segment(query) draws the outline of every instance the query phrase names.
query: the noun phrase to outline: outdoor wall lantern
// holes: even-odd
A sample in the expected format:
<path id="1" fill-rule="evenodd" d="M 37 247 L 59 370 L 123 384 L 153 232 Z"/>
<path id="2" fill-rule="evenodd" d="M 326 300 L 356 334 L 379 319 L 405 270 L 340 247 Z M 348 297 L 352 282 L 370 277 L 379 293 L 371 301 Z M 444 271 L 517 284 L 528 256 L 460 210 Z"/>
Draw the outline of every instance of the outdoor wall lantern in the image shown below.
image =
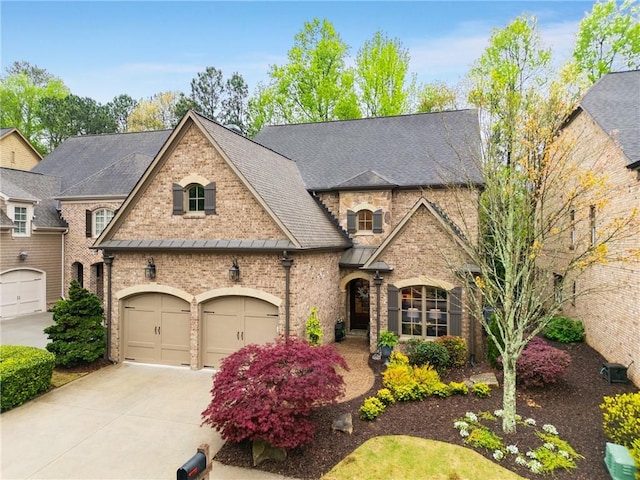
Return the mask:
<path id="1" fill-rule="evenodd" d="M 145 267 L 145 277 L 150 280 L 151 280 L 155 279 L 156 275 L 156 265 L 155 265 L 152 257 L 148 257 L 147 261 L 147 265 Z"/>
<path id="2" fill-rule="evenodd" d="M 24 251 L 21 251 L 18 256 L 20 261 L 25 261 L 28 255 L 28 252 Z"/>
<path id="3" fill-rule="evenodd" d="M 238 282 L 240 278 L 240 270 L 237 261 L 237 259 L 233 259 L 232 265 L 229 270 L 229 279 L 234 282 Z"/>

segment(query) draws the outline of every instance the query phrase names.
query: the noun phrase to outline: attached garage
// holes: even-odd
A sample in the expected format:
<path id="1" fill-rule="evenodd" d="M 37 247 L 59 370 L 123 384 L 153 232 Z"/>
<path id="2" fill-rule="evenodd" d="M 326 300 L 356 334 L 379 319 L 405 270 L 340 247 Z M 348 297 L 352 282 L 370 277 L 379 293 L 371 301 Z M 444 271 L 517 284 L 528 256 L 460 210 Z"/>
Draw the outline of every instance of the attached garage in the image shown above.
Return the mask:
<path id="1" fill-rule="evenodd" d="M 0 318 L 6 318 L 45 311 L 46 307 L 46 274 L 40 270 L 22 269 L 18 269 L 5 272 L 0 275 Z"/>
<path id="2" fill-rule="evenodd" d="M 190 304 L 182 299 L 165 293 L 145 293 L 124 299 L 123 306 L 124 319 L 124 360 L 172 365 L 190 365 Z"/>
<path id="3" fill-rule="evenodd" d="M 248 344 L 263 344 L 274 341 L 278 336 L 278 325 L 279 315 L 277 306 L 260 299 L 242 296 L 228 296 L 214 299 L 204 304 L 202 308 L 203 329 L 202 344 L 202 353 L 203 367 L 219 367 L 222 359 Z"/>

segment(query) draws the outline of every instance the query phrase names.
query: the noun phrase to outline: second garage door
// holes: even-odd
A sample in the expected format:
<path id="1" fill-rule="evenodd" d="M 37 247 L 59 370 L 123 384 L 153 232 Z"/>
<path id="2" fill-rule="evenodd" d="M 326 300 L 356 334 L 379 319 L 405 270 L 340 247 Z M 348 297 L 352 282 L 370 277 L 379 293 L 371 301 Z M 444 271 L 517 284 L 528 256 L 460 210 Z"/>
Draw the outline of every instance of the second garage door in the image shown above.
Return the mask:
<path id="1" fill-rule="evenodd" d="M 45 311 L 45 299 L 46 285 L 44 272 L 26 269 L 19 269 L 0 274 L 0 318 L 6 318 Z"/>
<path id="2" fill-rule="evenodd" d="M 203 366 L 219 368 L 221 359 L 249 344 L 263 344 L 274 341 L 278 336 L 278 307 L 265 301 L 251 297 L 235 296 L 217 298 L 203 305 L 203 340 L 202 344 L 203 356 Z"/>
<path id="3" fill-rule="evenodd" d="M 172 365 L 190 365 L 190 304 L 182 299 L 170 295 L 159 293 L 147 293 L 128 298 L 124 302 L 124 359 L 148 363 L 158 363 Z"/>

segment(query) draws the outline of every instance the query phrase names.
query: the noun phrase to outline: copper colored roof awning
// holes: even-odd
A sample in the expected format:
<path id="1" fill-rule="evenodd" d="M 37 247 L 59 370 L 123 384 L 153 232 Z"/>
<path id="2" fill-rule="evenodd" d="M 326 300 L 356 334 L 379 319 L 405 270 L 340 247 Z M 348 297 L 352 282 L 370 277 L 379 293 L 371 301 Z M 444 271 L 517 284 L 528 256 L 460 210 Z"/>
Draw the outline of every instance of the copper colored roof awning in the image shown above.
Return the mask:
<path id="1" fill-rule="evenodd" d="M 193 250 L 205 251 L 228 250 L 249 250 L 264 251 L 269 250 L 273 251 L 294 250 L 297 248 L 288 240 L 195 240 L 173 239 L 164 239 L 162 240 L 107 240 L 92 248 L 114 251 L 119 250 Z"/>

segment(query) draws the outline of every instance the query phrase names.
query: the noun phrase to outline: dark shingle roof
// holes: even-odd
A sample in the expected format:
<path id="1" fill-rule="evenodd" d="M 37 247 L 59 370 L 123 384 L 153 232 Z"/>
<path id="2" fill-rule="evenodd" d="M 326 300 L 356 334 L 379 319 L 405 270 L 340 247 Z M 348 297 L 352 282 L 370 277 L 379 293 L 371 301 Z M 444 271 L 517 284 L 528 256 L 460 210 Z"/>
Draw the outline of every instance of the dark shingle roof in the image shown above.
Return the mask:
<path id="1" fill-rule="evenodd" d="M 0 192 L 9 197 L 21 200 L 37 202 L 35 203 L 33 224 L 37 227 L 65 227 L 66 223 L 61 218 L 57 209 L 57 203 L 54 197 L 59 191 L 60 185 L 60 179 L 56 177 L 27 171 L 4 168 L 0 168 Z"/>
<path id="2" fill-rule="evenodd" d="M 57 176 L 62 179 L 61 191 L 66 190 L 93 175 L 133 154 L 138 154 L 153 158 L 158 152 L 171 133 L 170 130 L 116 134 L 78 136 L 68 138 L 38 164 L 32 171 Z M 111 183 L 102 186 L 102 194 L 119 194 L 122 190 L 118 183 L 128 181 L 127 172 L 122 172 L 123 176 L 119 178 L 110 178 Z M 139 175 L 134 181 L 138 181 Z M 108 190 L 113 187 L 113 191 Z"/>
<path id="3" fill-rule="evenodd" d="M 477 110 L 461 110 L 457 111 L 317 123 L 275 126 L 267 126 L 256 135 L 255 141 L 297 162 L 308 190 L 330 190 L 345 186 L 355 179 L 360 180 L 353 187 L 376 187 L 382 178 L 391 186 L 434 186 L 453 182 L 463 184 L 470 182 L 481 183 L 482 179 L 478 166 L 480 157 L 480 139 L 478 115 Z M 371 180 L 372 184 L 363 185 L 363 180 Z"/>
<path id="4" fill-rule="evenodd" d="M 137 153 L 133 153 L 99 171 L 61 193 L 60 198 L 71 197 L 106 196 L 127 196 L 131 191 L 146 169 L 152 161 L 153 157 Z"/>
<path id="5" fill-rule="evenodd" d="M 352 244 L 337 228 L 307 191 L 296 163 L 202 116 L 196 115 L 201 124 L 244 177 L 271 211 L 303 248 L 324 248 L 347 247 Z"/>
<path id="6" fill-rule="evenodd" d="M 595 84 L 589 90 L 582 99 L 581 106 L 598 124 L 606 133 L 614 135 L 628 159 L 628 167 L 640 166 L 640 70 L 624 72 L 610 73 L 604 76 Z"/>
<path id="7" fill-rule="evenodd" d="M 13 227 L 13 222 L 6 214 L 3 209 L 0 209 L 0 228 Z"/>

